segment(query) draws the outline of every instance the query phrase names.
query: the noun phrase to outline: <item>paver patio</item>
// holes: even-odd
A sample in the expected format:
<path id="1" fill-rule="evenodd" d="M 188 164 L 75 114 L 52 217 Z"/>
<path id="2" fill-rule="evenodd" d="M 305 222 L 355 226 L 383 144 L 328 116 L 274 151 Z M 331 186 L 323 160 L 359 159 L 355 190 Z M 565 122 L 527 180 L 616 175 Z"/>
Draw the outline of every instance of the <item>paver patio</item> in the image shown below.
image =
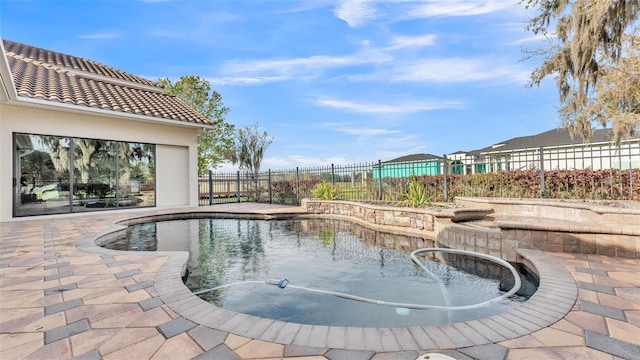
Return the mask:
<path id="1" fill-rule="evenodd" d="M 569 281 L 543 280 L 558 292 L 542 296 L 536 304 L 542 312 L 524 307 L 514 315 L 504 316 L 492 327 L 480 322 L 433 328 L 384 329 L 313 327 L 262 319 L 247 321 L 248 316 L 220 309 L 212 312 L 195 297 L 167 290 L 182 287 L 177 271 L 185 259 L 185 254 L 120 252 L 102 249 L 92 244 L 93 239 L 120 228 L 114 223 L 128 218 L 170 213 L 170 209 L 123 211 L 23 219 L 0 224 L 0 359 L 306 359 L 373 359 L 377 360 L 412 359 L 427 352 L 436 352 L 460 359 L 640 359 L 640 260 L 591 255 L 558 253 L 540 253 L 552 265 L 569 271 Z M 218 211 L 263 214 L 299 212 L 299 208 L 244 203 L 189 209 L 173 209 L 178 212 Z M 572 306 L 557 320 L 553 296 L 571 300 Z"/>

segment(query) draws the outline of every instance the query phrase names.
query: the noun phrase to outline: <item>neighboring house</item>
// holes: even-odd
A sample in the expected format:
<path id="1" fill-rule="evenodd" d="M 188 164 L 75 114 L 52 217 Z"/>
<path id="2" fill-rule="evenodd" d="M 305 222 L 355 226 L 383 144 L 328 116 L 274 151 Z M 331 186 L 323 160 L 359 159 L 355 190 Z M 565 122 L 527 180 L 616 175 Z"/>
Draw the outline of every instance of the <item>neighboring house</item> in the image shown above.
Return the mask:
<path id="1" fill-rule="evenodd" d="M 90 60 L 0 39 L 0 175 L 0 222 L 23 216 L 143 207 L 198 206 L 197 178 L 197 134 L 200 129 L 213 127 L 214 123 L 175 97 L 166 94 L 153 82 Z"/>
<path id="2" fill-rule="evenodd" d="M 462 161 L 475 164 L 475 171 L 480 173 L 478 165 L 483 164 L 487 172 L 492 172 L 504 170 L 562 170 L 585 169 L 598 170 L 614 168 L 621 169 L 640 168 L 640 138 L 622 141 L 618 147 L 609 139 L 610 129 L 594 129 L 590 140 L 587 144 L 580 135 L 571 136 L 567 129 L 561 128 L 547 131 L 539 134 L 515 138 L 492 145 L 486 148 L 472 151 L 473 156 Z"/>
<path id="3" fill-rule="evenodd" d="M 597 170 L 608 169 L 625 169 L 640 168 L 640 138 L 626 140 L 617 146 L 609 140 L 609 129 L 594 129 L 590 142 L 586 144 L 580 135 L 572 137 L 567 129 L 560 128 L 529 136 L 519 137 L 497 143 L 488 147 L 467 152 L 462 151 L 446 154 L 447 174 L 459 175 L 464 174 L 486 173 L 513 170 L 562 170 L 585 169 Z M 400 178 L 412 175 L 438 175 L 444 173 L 442 164 L 445 158 L 427 154 L 414 154 L 387 161 L 373 166 L 373 178 Z"/>
<path id="4" fill-rule="evenodd" d="M 372 171 L 374 179 L 383 178 L 401 178 L 408 177 L 413 175 L 417 176 L 428 175 L 437 175 L 441 174 L 441 164 L 444 158 L 429 154 L 413 154 L 387 161 L 374 165 Z"/>
<path id="5" fill-rule="evenodd" d="M 448 173 L 456 175 L 466 174 L 471 173 L 486 173 L 486 164 L 479 164 L 474 161 L 479 158 L 479 154 L 472 152 L 458 151 L 453 153 L 446 155 L 447 161 L 450 167 Z"/>

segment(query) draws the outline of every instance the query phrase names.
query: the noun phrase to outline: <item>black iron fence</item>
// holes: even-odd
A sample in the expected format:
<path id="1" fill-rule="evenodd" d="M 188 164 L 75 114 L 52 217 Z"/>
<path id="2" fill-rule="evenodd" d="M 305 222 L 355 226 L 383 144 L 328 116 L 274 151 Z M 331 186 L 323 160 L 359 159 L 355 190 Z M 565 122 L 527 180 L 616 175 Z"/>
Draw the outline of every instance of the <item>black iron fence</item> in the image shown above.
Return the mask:
<path id="1" fill-rule="evenodd" d="M 324 182 L 338 189 L 338 199 L 372 202 L 398 202 L 404 199 L 412 179 L 423 183 L 430 202 L 448 202 L 459 196 L 611 200 L 618 199 L 629 199 L 640 200 L 640 140 L 626 142 L 619 146 L 607 143 L 572 146 L 543 147 L 505 151 L 497 149 L 480 153 L 460 153 L 442 156 L 416 156 L 410 161 L 336 165 L 273 171 L 269 170 L 254 174 L 246 172 L 212 172 L 202 175 L 199 180 L 200 205 L 209 205 L 218 203 L 247 201 L 297 205 L 301 199 L 313 197 L 313 188 Z"/>

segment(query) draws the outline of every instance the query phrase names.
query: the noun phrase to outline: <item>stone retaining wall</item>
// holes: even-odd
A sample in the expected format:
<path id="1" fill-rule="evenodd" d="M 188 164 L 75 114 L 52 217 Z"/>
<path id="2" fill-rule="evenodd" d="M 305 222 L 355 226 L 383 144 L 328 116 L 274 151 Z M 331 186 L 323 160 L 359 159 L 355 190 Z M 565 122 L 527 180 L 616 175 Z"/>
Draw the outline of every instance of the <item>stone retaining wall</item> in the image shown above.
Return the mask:
<path id="1" fill-rule="evenodd" d="M 455 201 L 466 208 L 440 210 L 402 208 L 344 201 L 302 200 L 302 206 L 309 215 L 331 216 L 361 223 L 378 230 L 422 237 L 435 240 L 438 244 L 452 248 L 468 250 L 491 255 L 510 261 L 520 261 L 517 255 L 518 249 L 532 249 L 544 251 L 593 254 L 627 258 L 640 258 L 640 210 L 634 209 L 596 207 L 578 203 L 558 203 L 511 199 L 488 199 L 462 198 Z M 493 211 L 494 205 L 497 211 L 493 214 L 497 220 L 495 229 L 459 224 L 459 221 L 478 219 Z"/>
<path id="2" fill-rule="evenodd" d="M 329 215 L 359 222 L 377 229 L 385 229 L 389 231 L 398 231 L 404 233 L 411 233 L 430 238 L 434 238 L 434 224 L 435 212 L 437 216 L 448 217 L 454 217 L 453 212 L 447 211 L 438 212 L 426 209 L 401 208 L 345 201 L 330 201 L 303 199 L 301 205 L 305 209 L 308 214 L 325 215 Z"/>
<path id="3" fill-rule="evenodd" d="M 640 258 L 640 208 L 604 206 L 597 203 L 584 202 L 510 199 L 468 198 L 457 198 L 455 202 L 465 206 L 495 209 L 494 215 L 505 242 L 515 241 L 518 248 L 533 249 L 544 251 L 572 253 L 595 254 L 615 257 L 636 259 Z"/>
<path id="4" fill-rule="evenodd" d="M 452 248 L 473 251 L 498 257 L 508 261 L 514 262 L 518 260 L 516 255 L 517 245 L 515 240 L 505 240 L 500 229 L 491 229 L 476 227 L 472 227 L 456 223 L 448 219 L 437 219 L 435 226 L 435 238 L 438 243 L 447 247 Z"/>
<path id="5" fill-rule="evenodd" d="M 473 198 L 457 197 L 455 203 L 470 208 L 481 208 L 492 209 L 496 217 L 503 218 L 515 218 L 520 217 L 550 219 L 556 219 L 587 224 L 593 223 L 604 224 L 610 223 L 617 227 L 623 226 L 630 227 L 640 226 L 640 208 L 615 207 L 615 202 L 611 200 L 611 206 L 607 206 L 595 201 L 550 200 L 542 199 L 513 199 L 491 198 Z"/>

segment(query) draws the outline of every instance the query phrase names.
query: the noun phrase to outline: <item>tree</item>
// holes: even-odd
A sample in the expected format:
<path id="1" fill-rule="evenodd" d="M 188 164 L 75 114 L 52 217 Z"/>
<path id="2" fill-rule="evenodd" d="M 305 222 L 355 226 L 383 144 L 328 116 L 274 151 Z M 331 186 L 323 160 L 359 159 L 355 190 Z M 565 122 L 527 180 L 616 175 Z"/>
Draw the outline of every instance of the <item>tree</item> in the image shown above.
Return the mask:
<path id="1" fill-rule="evenodd" d="M 75 150 L 74 157 L 75 166 L 79 171 L 79 179 L 81 183 L 88 183 L 90 180 L 90 172 L 92 168 L 94 159 L 107 150 L 103 148 L 104 141 L 90 139 L 76 138 L 73 141 Z M 69 154 L 70 145 L 67 139 L 55 136 L 41 136 L 41 141 L 49 151 L 52 163 L 57 171 L 61 172 L 68 171 L 71 164 Z"/>
<path id="2" fill-rule="evenodd" d="M 167 78 L 160 79 L 158 82 L 164 89 L 165 93 L 175 96 L 202 114 L 216 123 L 215 129 L 200 130 L 198 134 L 198 167 L 199 173 L 203 173 L 211 169 L 217 168 L 225 159 L 225 154 L 228 148 L 233 145 L 234 126 L 225 121 L 225 115 L 229 112 L 228 108 L 224 106 L 221 95 L 217 91 L 212 91 L 208 81 L 197 76 L 183 76 L 174 83 Z"/>
<path id="3" fill-rule="evenodd" d="M 258 184 L 260 167 L 265 152 L 273 141 L 273 137 L 270 137 L 266 131 L 260 132 L 258 123 L 237 129 L 236 133 L 235 142 L 226 153 L 226 159 L 230 161 L 235 165 L 239 165 L 239 169 L 248 171 L 254 184 L 257 198 L 259 197 L 259 193 Z"/>
<path id="4" fill-rule="evenodd" d="M 632 136 L 640 131 L 640 34 L 637 30 L 635 34 L 625 36 L 623 43 L 623 55 L 617 63 L 601 67 L 599 78 L 595 92 L 597 96 L 594 100 L 595 108 L 594 112 L 602 114 L 597 120 L 604 126 L 608 125 L 606 120 L 611 119 L 612 127 L 612 133 L 614 140 L 618 141 L 623 138 Z"/>
<path id="5" fill-rule="evenodd" d="M 536 9 L 539 14 L 529 22 L 528 29 L 536 34 L 543 34 L 551 41 L 549 47 L 538 52 L 545 57 L 542 65 L 532 73 L 532 84 L 539 85 L 542 79 L 552 74 L 557 75 L 557 85 L 561 107 L 559 112 L 564 124 L 571 132 L 581 134 L 586 141 L 590 139 L 592 123 L 598 123 L 606 125 L 609 121 L 613 122 L 615 140 L 619 141 L 622 137 L 631 136 L 638 128 L 638 106 L 626 106 L 632 103 L 634 99 L 603 95 L 606 91 L 618 86 L 615 82 L 620 76 L 613 75 L 624 68 L 619 64 L 629 58 L 629 53 L 624 46 L 626 36 L 632 31 L 631 26 L 637 21 L 640 8 L 640 2 L 632 0 L 522 0 L 526 7 Z M 637 50 L 637 44 L 628 39 L 631 50 Z M 555 25 L 555 39 L 550 28 L 553 21 Z M 637 91 L 637 85 L 632 85 L 626 89 Z"/>

